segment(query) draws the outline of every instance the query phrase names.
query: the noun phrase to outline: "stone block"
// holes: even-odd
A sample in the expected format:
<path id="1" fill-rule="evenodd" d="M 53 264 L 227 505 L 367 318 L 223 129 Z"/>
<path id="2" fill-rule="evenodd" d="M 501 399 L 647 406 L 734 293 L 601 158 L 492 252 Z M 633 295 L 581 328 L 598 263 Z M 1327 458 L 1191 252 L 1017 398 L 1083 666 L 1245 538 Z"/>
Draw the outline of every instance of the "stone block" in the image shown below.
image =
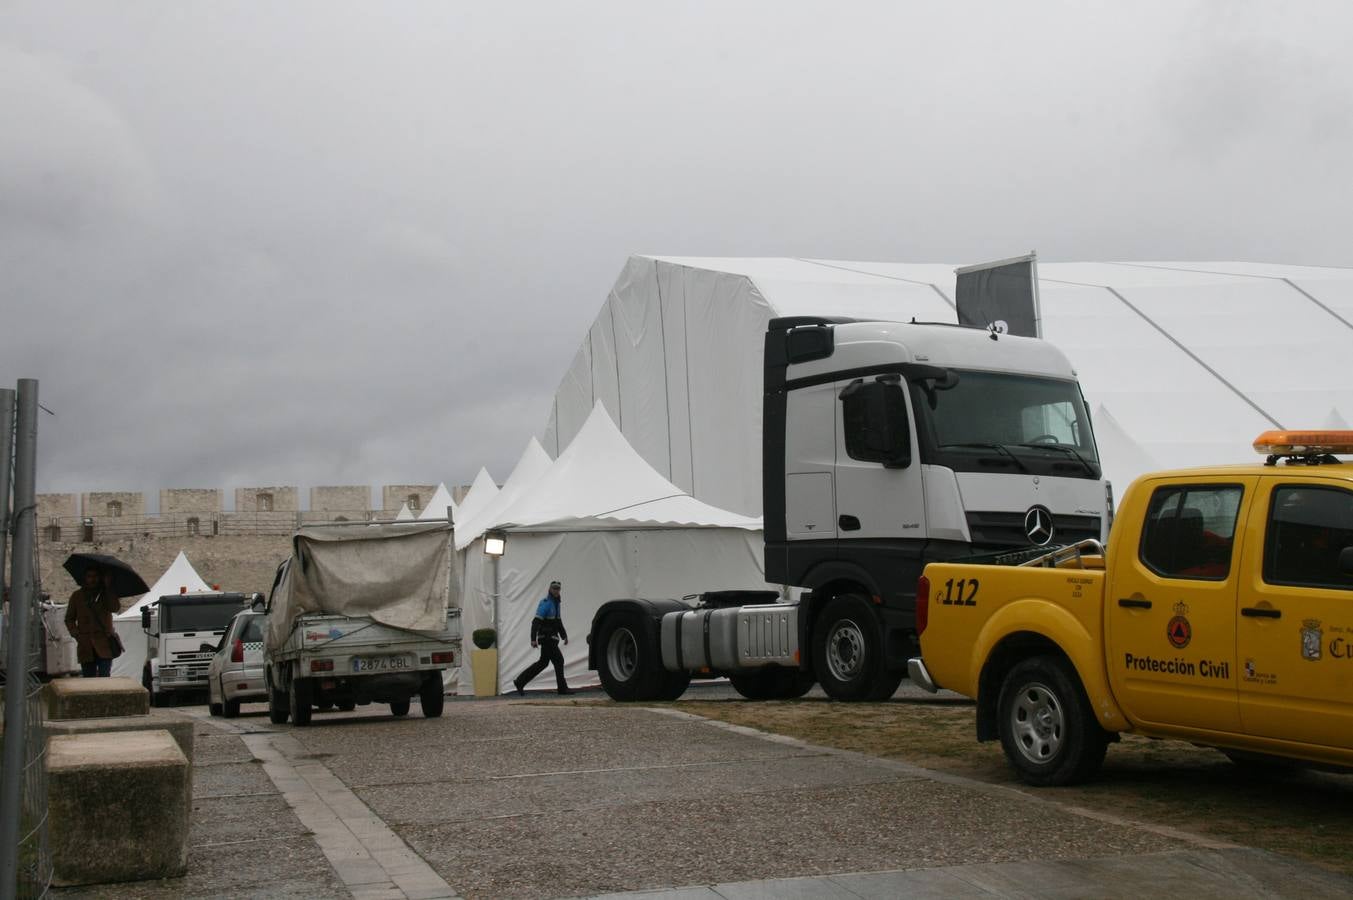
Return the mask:
<path id="1" fill-rule="evenodd" d="M 371 489 L 367 486 L 317 486 L 310 489 L 310 503 L 309 508 L 312 513 L 339 513 L 351 520 L 355 520 L 365 514 L 370 509 Z"/>
<path id="2" fill-rule="evenodd" d="M 235 489 L 235 512 L 240 514 L 249 513 L 278 513 L 287 512 L 294 513 L 299 510 L 298 490 L 293 486 L 270 486 L 266 487 L 240 487 Z"/>
<path id="3" fill-rule="evenodd" d="M 139 492 L 89 492 L 81 495 L 82 515 L 100 520 L 107 518 L 140 518 L 145 516 L 145 496 Z"/>
<path id="4" fill-rule="evenodd" d="M 436 491 L 436 485 L 402 484 L 404 485 L 383 485 L 382 490 L 382 511 L 392 516 L 400 510 L 401 506 L 407 503 L 411 511 L 416 515 L 424 510 Z"/>
<path id="5" fill-rule="evenodd" d="M 152 709 L 145 715 L 56 720 L 50 719 L 44 723 L 49 735 L 64 735 L 95 734 L 130 731 L 149 731 L 160 730 L 168 732 L 174 739 L 189 762 L 193 761 L 194 741 L 194 720 L 190 717 L 172 710 Z M 106 679 L 86 679 L 94 682 Z"/>
<path id="6" fill-rule="evenodd" d="M 87 719 L 146 715 L 150 709 L 148 693 L 137 679 L 126 678 L 67 678 L 53 680 L 43 687 L 45 715 L 48 720 Z"/>
<path id="7" fill-rule="evenodd" d="M 190 764 L 171 735 L 164 730 L 88 735 L 59 735 L 49 738 L 47 758 L 49 833 L 53 864 L 53 883 L 60 886 L 144 880 L 180 876 L 186 871 L 191 805 Z"/>
<path id="8" fill-rule="evenodd" d="M 209 514 L 222 512 L 223 506 L 223 491 L 219 488 L 212 489 L 163 489 L 159 491 L 161 517 L 185 514 Z"/>

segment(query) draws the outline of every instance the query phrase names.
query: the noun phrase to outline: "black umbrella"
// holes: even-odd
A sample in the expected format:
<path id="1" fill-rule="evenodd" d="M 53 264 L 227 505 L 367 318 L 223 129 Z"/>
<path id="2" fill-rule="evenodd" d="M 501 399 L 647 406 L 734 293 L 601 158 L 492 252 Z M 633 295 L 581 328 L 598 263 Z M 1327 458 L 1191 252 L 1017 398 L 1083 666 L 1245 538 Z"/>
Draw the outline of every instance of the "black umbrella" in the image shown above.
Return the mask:
<path id="1" fill-rule="evenodd" d="M 62 566 L 68 571 L 78 584 L 83 585 L 84 572 L 90 565 L 102 568 L 105 572 L 112 574 L 112 591 L 119 597 L 128 597 L 146 593 L 149 589 L 143 579 L 128 565 L 115 557 L 101 554 L 85 553 L 72 553 Z"/>

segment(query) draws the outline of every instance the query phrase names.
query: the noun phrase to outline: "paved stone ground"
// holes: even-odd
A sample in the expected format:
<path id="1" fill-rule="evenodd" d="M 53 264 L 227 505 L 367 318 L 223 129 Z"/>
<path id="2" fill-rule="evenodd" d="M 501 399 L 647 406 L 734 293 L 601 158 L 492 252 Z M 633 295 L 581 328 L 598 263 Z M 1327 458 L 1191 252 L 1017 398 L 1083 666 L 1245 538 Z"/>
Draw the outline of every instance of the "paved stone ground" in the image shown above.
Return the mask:
<path id="1" fill-rule="evenodd" d="M 520 700 L 452 701 L 441 719 L 392 718 L 383 706 L 316 715 L 312 727 L 271 726 L 261 706 L 247 706 L 240 720 L 200 722 L 190 875 L 184 879 L 57 893 L 62 897 L 304 896 L 521 898 L 587 896 L 659 890 L 662 897 L 1097 896 L 1349 896 L 1353 882 L 1278 857 L 1100 813 L 1077 811 L 1025 792 L 710 722 L 681 713 L 541 696 Z M 708 685 L 691 693 L 706 697 L 728 690 Z"/>

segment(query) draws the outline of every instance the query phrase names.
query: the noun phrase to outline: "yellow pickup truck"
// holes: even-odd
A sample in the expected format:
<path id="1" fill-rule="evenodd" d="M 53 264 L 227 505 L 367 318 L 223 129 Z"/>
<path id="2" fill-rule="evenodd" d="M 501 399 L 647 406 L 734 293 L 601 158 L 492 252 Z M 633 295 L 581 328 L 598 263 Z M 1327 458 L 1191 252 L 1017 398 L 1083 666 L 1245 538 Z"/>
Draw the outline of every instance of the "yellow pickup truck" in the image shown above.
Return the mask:
<path id="1" fill-rule="evenodd" d="M 1353 431 L 1337 432 L 1266 432 L 1253 446 L 1268 458 L 1263 464 L 1210 467 L 1148 474 L 1136 480 L 1124 495 L 1105 548 L 1092 540 L 1019 559 L 972 560 L 928 565 L 919 583 L 916 614 L 921 656 L 908 661 L 912 681 L 930 690 L 944 687 L 977 700 L 977 740 L 1000 740 L 1010 764 L 1028 784 L 1059 786 L 1094 775 L 1110 743 L 1123 731 L 1216 747 L 1235 760 L 1283 761 L 1342 769 L 1353 768 L 1353 466 L 1335 455 L 1353 453 Z"/>

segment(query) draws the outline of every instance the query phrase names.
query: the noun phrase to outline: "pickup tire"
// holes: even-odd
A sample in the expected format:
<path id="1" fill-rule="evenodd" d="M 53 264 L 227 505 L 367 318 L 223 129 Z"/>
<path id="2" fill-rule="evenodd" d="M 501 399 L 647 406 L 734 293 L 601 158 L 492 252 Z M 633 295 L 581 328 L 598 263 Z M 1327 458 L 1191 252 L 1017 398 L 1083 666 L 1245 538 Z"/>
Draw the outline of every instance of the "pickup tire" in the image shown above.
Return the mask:
<path id="1" fill-rule="evenodd" d="M 424 718 L 436 718 L 442 716 L 445 700 L 444 688 L 440 672 L 434 672 L 424 678 L 419 693 L 420 707 Z"/>
<path id="2" fill-rule="evenodd" d="M 883 686 L 881 679 L 890 679 L 891 675 L 885 671 L 878 620 L 865 598 L 855 594 L 844 594 L 833 599 L 818 618 L 813 630 L 812 653 L 815 676 L 829 697 L 836 700 L 853 701 L 885 698 L 894 692 L 901 678 L 900 672 L 884 698 L 878 696 Z"/>
<path id="3" fill-rule="evenodd" d="M 209 702 L 208 707 L 210 716 L 214 717 L 218 717 L 222 715 L 223 709 L 222 704 L 219 703 Z"/>
<path id="4" fill-rule="evenodd" d="M 649 631 L 641 613 L 622 610 L 605 617 L 598 633 L 597 670 L 604 689 L 612 699 L 622 702 L 654 700 L 675 689 L 680 679 L 668 683 L 667 674 L 661 663 L 659 647 L 647 638 Z M 680 690 L 672 696 L 679 696 Z"/>
<path id="5" fill-rule="evenodd" d="M 290 717 L 289 700 L 285 692 L 277 690 L 272 681 L 271 676 L 267 676 L 266 680 L 269 702 L 269 719 L 272 724 L 285 724 Z"/>
<path id="6" fill-rule="evenodd" d="M 1034 786 L 1051 786 L 1072 784 L 1092 776 L 1103 763 L 1109 736 L 1101 729 L 1073 667 L 1064 659 L 1052 656 L 1036 656 L 1013 665 L 1003 681 L 997 704 L 998 730 L 1006 757 L 1023 781 Z"/>
<path id="7" fill-rule="evenodd" d="M 312 685 L 308 679 L 292 677 L 288 693 L 289 714 L 294 725 L 301 727 L 309 725 L 312 717 Z"/>
<path id="8" fill-rule="evenodd" d="M 407 715 L 410 709 L 411 702 L 408 698 L 403 700 L 389 702 L 389 704 L 392 715 L 396 717 L 402 717 Z"/>
<path id="9" fill-rule="evenodd" d="M 237 718 L 240 714 L 240 709 L 241 701 L 237 700 L 232 700 L 226 699 L 222 705 L 222 710 L 224 718 Z"/>

